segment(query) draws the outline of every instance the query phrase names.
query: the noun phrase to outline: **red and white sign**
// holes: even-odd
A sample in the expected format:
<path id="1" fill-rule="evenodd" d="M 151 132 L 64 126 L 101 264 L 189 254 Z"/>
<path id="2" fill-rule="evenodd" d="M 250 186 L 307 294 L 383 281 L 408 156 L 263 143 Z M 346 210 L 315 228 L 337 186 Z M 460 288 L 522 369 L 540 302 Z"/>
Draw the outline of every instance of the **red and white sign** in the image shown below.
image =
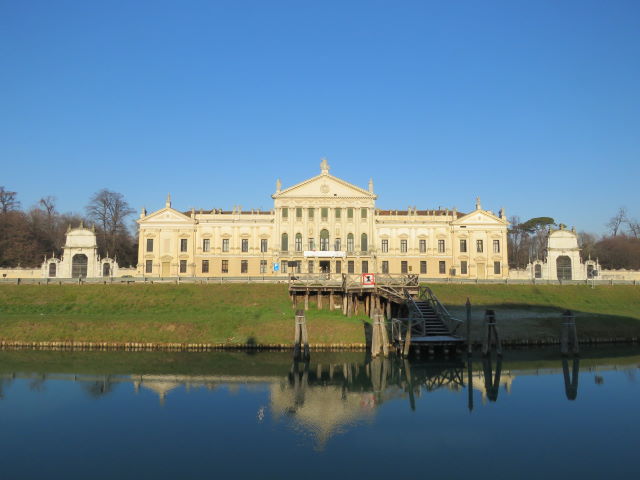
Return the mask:
<path id="1" fill-rule="evenodd" d="M 375 285 L 375 274 L 371 273 L 364 273 L 362 274 L 361 283 L 363 285 Z"/>

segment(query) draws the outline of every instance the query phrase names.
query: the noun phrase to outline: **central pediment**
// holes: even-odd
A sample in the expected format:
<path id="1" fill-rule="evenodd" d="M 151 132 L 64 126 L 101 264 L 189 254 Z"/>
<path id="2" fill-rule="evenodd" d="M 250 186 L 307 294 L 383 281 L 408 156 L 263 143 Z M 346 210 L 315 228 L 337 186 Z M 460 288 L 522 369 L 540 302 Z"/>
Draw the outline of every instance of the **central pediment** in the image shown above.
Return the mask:
<path id="1" fill-rule="evenodd" d="M 304 198 L 349 198 L 374 199 L 378 198 L 375 194 L 327 173 L 323 173 L 272 195 L 273 199 Z"/>

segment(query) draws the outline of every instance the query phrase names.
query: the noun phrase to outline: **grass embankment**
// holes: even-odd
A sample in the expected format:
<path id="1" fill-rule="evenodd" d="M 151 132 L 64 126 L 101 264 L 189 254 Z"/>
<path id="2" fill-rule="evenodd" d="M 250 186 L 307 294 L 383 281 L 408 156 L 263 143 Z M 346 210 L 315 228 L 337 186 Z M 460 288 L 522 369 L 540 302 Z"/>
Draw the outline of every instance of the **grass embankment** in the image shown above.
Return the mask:
<path id="1" fill-rule="evenodd" d="M 236 345 L 253 344 L 291 344 L 293 337 L 295 312 L 292 308 L 286 285 L 273 284 L 187 285 L 149 285 L 40 285 L 4 286 L 0 287 L 0 340 L 12 341 L 45 342 L 53 341 L 104 342 L 197 343 Z M 310 309 L 306 314 L 310 341 L 315 344 L 363 343 L 363 317 L 346 318 L 336 311 Z"/>
<path id="2" fill-rule="evenodd" d="M 147 343 L 197 343 L 234 345 L 257 344 L 290 344 L 292 340 L 294 316 L 285 285 L 259 284 L 198 285 L 194 284 L 173 285 L 165 284 L 139 285 L 7 285 L 0 287 L 0 340 L 30 342 L 72 341 L 76 342 Z M 592 290 L 589 286 L 521 285 L 440 285 L 433 285 L 434 292 L 453 314 L 464 320 L 464 305 L 468 296 L 473 304 L 473 337 L 480 339 L 484 309 L 491 308 L 496 310 L 501 336 L 506 339 L 544 339 L 559 336 L 561 312 L 568 308 L 576 313 L 579 336 L 585 338 L 640 337 L 640 288 L 632 286 L 599 286 Z M 311 343 L 317 344 L 364 343 L 363 316 L 347 318 L 337 311 L 311 309 L 306 313 Z"/>

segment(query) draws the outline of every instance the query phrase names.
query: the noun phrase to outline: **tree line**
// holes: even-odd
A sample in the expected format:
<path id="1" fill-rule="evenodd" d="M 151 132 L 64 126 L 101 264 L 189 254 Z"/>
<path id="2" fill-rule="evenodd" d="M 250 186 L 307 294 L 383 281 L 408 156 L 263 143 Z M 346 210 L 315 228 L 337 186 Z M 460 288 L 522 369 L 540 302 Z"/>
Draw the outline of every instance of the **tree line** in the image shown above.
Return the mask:
<path id="1" fill-rule="evenodd" d="M 582 259 L 597 259 L 602 267 L 608 269 L 640 269 L 640 222 L 629 217 L 626 208 L 620 207 L 616 213 L 606 225 L 607 233 L 601 236 L 592 233 L 584 232 L 577 232 Z M 536 217 L 523 222 L 518 216 L 512 216 L 509 220 L 511 225 L 508 231 L 508 244 L 509 264 L 510 268 L 524 268 L 529 263 L 537 259 L 544 260 L 546 256 L 546 246 L 549 233 L 552 228 L 567 227 L 550 217 Z"/>
<path id="2" fill-rule="evenodd" d="M 122 194 L 104 188 L 91 196 L 85 208 L 84 214 L 76 213 L 62 213 L 57 210 L 55 197 L 50 196 L 42 197 L 36 204 L 27 209 L 22 209 L 17 193 L 0 186 L 0 267 L 21 267 L 30 268 L 39 267 L 42 263 L 44 256 L 61 255 L 66 233 L 69 227 L 75 228 L 82 224 L 86 227 L 95 228 L 98 250 L 101 257 L 116 258 L 119 265 L 124 267 L 137 265 L 137 235 L 130 222 L 134 210 L 129 205 Z"/>

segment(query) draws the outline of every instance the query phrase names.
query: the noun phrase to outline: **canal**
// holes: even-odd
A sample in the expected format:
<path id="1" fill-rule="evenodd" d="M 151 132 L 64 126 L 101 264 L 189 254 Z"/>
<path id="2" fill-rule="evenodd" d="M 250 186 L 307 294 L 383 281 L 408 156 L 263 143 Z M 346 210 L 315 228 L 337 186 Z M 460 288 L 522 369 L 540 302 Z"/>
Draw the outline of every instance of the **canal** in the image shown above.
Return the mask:
<path id="1" fill-rule="evenodd" d="M 368 359 L 365 353 L 313 353 L 309 363 L 292 363 L 290 353 L 215 352 L 211 353 L 0 351 L 0 473 L 4 479 L 38 478 L 91 479 L 114 478 L 244 478 L 277 479 L 300 478 L 507 478 L 598 478 L 637 475 L 640 420 L 640 348 L 585 349 L 579 358 L 564 359 L 554 350 L 507 350 L 503 360 L 474 358 L 396 360 Z"/>

